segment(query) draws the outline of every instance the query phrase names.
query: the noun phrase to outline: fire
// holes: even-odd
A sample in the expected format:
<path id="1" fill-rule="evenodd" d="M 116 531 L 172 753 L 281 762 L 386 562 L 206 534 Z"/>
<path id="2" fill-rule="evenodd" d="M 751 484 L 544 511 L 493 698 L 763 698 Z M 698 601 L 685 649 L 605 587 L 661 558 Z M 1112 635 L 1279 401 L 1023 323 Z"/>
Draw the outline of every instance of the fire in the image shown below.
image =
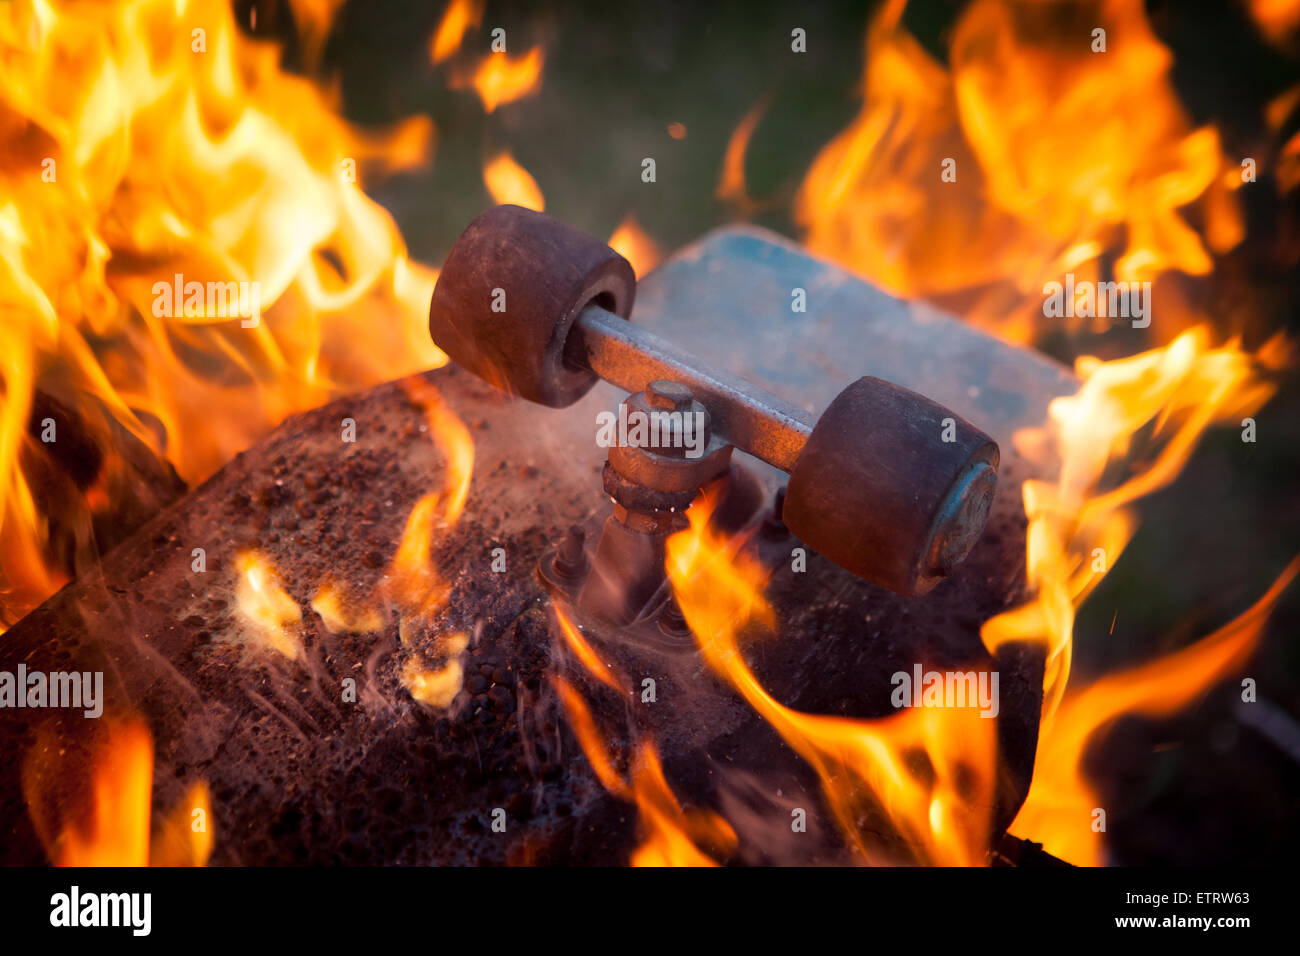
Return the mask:
<path id="1" fill-rule="evenodd" d="M 69 571 L 48 556 L 49 524 L 35 503 L 24 461 L 41 448 L 26 432 L 34 388 L 49 388 L 79 410 L 98 402 L 126 429 L 172 463 L 187 482 L 201 480 L 287 415 L 315 406 L 333 395 L 445 362 L 427 336 L 426 310 L 435 274 L 412 260 L 390 215 L 361 191 L 360 177 L 421 163 L 428 155 L 432 124 L 412 119 L 386 136 L 361 136 L 335 114 L 336 94 L 280 69 L 278 49 L 240 33 L 226 0 L 120 0 L 92 4 L 37 0 L 0 5 L 0 101 L 9 120 L 1 125 L 0 302 L 7 316 L 0 331 L 0 566 L 1 624 L 10 623 L 64 582 Z M 178 277 L 183 286 L 256 289 L 261 316 L 192 315 L 154 288 Z M 298 20 L 319 34 L 330 11 L 318 5 L 299 12 Z"/>
<path id="2" fill-rule="evenodd" d="M 1026 481 L 1022 490 L 1028 519 L 1027 578 L 1036 595 L 1031 603 L 987 620 L 981 634 L 991 652 L 1006 641 L 1034 641 L 1044 645 L 1048 654 L 1044 716 L 1051 717 L 1068 680 L 1074 612 L 1121 554 L 1137 525 L 1130 504 L 1169 483 L 1181 472 L 1203 431 L 1215 424 L 1236 424 L 1262 406 L 1276 389 L 1263 375 L 1286 359 L 1280 338 L 1253 356 L 1232 342 L 1217 348 L 1209 347 L 1207 331 L 1198 329 L 1183 334 L 1169 346 L 1108 363 L 1082 356 L 1075 367 L 1083 383 L 1077 394 L 1052 401 L 1046 428 L 1017 435 L 1017 442 L 1027 454 L 1047 442 L 1055 443 L 1062 465 L 1056 482 Z M 1155 452 L 1153 461 L 1114 487 L 1103 487 L 1103 478 L 1132 456 L 1136 436 L 1149 430 Z"/>
<path id="3" fill-rule="evenodd" d="M 568 715 L 570 724 L 599 780 L 609 793 L 637 806 L 644 841 L 631 856 L 631 865 L 641 867 L 713 866 L 734 851 L 737 842 L 735 832 L 725 819 L 714 812 L 700 809 L 684 810 L 667 782 L 656 748 L 648 741 L 637 746 L 627 780 L 617 768 L 591 713 L 580 693 L 558 676 L 553 682 Z M 561 613 L 562 628 L 573 630 Z"/>
<path id="4" fill-rule="evenodd" d="M 446 458 L 442 491 L 425 494 L 413 506 L 382 590 L 399 610 L 399 638 L 403 644 L 411 645 L 413 628 L 430 620 L 447 602 L 451 589 L 432 563 L 430 550 L 437 531 L 455 526 L 462 513 L 469 493 L 474 463 L 474 444 L 466 425 L 447 406 L 437 389 L 417 377 L 401 383 L 410 400 L 423 409 L 431 436 Z M 443 661 L 430 668 L 414 652 L 407 660 L 400 675 L 403 684 L 417 701 L 438 708 L 448 707 L 464 682 L 461 657 L 468 645 L 468 637 L 460 632 L 440 636 L 437 651 Z"/>
<path id="5" fill-rule="evenodd" d="M 628 692 L 626 683 L 612 671 L 610 666 L 604 661 L 563 612 L 557 609 L 556 614 L 562 635 L 569 648 L 590 674 L 620 695 L 627 696 Z"/>
<path id="6" fill-rule="evenodd" d="M 1059 458 L 1057 479 L 1024 483 L 1030 602 L 986 621 L 981 635 L 990 652 L 1012 640 L 1039 643 L 1047 654 L 1043 715 L 1033 787 L 1015 831 L 1078 863 L 1104 858 L 1083 809 L 1096 805 L 1078 767 L 1087 742 L 1122 712 L 1166 713 L 1198 696 L 1248 654 L 1280 582 L 1243 620 L 1185 651 L 1083 689 L 1068 688 L 1075 613 L 1120 555 L 1138 526 L 1134 502 L 1174 480 L 1208 427 L 1243 424 L 1275 391 L 1269 375 L 1290 360 L 1288 343 L 1276 337 L 1251 354 L 1236 340 L 1214 346 L 1208 319 L 1189 306 L 1180 279 L 1210 274 L 1214 255 L 1235 247 L 1244 233 L 1234 194 L 1241 171 L 1223 155 L 1214 127 L 1193 128 L 1170 83 L 1171 56 L 1149 27 L 1140 0 L 1102 0 L 1063 8 L 980 0 L 967 6 L 953 30 L 947 67 L 932 58 L 902 26 L 903 1 L 891 0 L 868 29 L 862 108 L 854 122 L 821 151 L 801 187 L 796 210 L 811 249 L 845 264 L 895 294 L 932 299 L 1012 341 L 1032 342 L 1061 324 L 1043 305 L 1047 285 L 1072 273 L 1076 281 L 1151 281 L 1159 319 L 1149 332 L 1166 346 L 1110 362 L 1078 359 L 1079 393 L 1053 401 L 1044 427 L 1016 435 L 1017 450 L 1030 459 Z M 1282 31 L 1294 3 L 1251 5 L 1264 30 Z M 1276 129 L 1295 102 L 1284 95 L 1269 108 Z M 1277 171 L 1284 191 L 1290 176 L 1285 147 Z M 740 155 L 749 132 L 743 122 L 731 141 Z M 1105 315 L 1087 330 L 1107 332 L 1115 318 Z M 915 821 L 919 800 L 907 815 L 912 834 L 922 833 Z M 1066 333 L 1083 329 L 1086 314 L 1066 324 Z M 738 182 L 732 163 L 723 183 Z"/>
<path id="7" fill-rule="evenodd" d="M 513 102 L 536 93 L 540 88 L 544 56 L 541 46 L 536 46 L 519 58 L 511 58 L 505 51 L 492 53 L 482 58 L 472 78 L 472 85 L 478 94 L 484 109 L 489 114 L 495 111 L 498 106 Z"/>
<path id="8" fill-rule="evenodd" d="M 542 212 L 545 205 L 543 194 L 535 179 L 506 151 L 497 155 L 484 166 L 483 173 L 484 182 L 494 202 L 501 204 L 512 204 Z"/>
<path id="9" fill-rule="evenodd" d="M 110 719 L 90 750 L 87 765 L 75 761 L 84 754 L 68 750 L 65 743 L 44 727 L 23 766 L 23 791 L 33 823 L 51 862 L 57 866 L 204 866 L 210 856 L 214 838 L 208 789 L 204 782 L 195 783 L 150 836 L 153 765 L 153 739 L 148 727 L 139 720 L 114 721 Z M 83 809 L 66 806 L 59 792 L 89 769 L 89 780 L 74 792 L 88 795 L 89 806 Z"/>
<path id="10" fill-rule="evenodd" d="M 710 811 L 684 811 L 667 783 L 658 754 L 653 745 L 639 747 L 632 765 L 631 787 L 643 826 L 647 833 L 645 841 L 631 856 L 632 866 L 646 867 L 711 866 L 716 865 L 713 857 L 702 851 L 701 847 L 709 848 L 718 858 L 724 858 L 734 851 L 737 842 L 734 830 L 722 817 Z"/>
<path id="11" fill-rule="evenodd" d="M 430 548 L 438 518 L 439 494 L 431 493 L 419 499 L 409 515 L 397 550 L 390 567 L 387 589 L 402 609 L 401 637 L 404 643 L 409 640 L 407 629 L 408 624 L 434 613 L 445 604 L 449 595 L 449 588 L 433 566 L 430 557 Z"/>
<path id="12" fill-rule="evenodd" d="M 476 26 L 480 23 L 482 15 L 482 3 L 471 0 L 452 0 L 446 11 L 431 41 L 430 52 L 431 61 L 436 65 L 453 56 L 459 49 L 465 34 L 471 26 Z"/>
<path id="13" fill-rule="evenodd" d="M 1277 160 L 1275 174 L 1279 191 L 1284 194 L 1296 189 L 1300 184 L 1300 131 L 1296 131 L 1282 147 Z M 1265 114 L 1269 129 L 1276 134 L 1280 134 L 1287 124 L 1287 120 L 1300 106 L 1300 84 L 1276 96 L 1266 107 Z"/>
<path id="14" fill-rule="evenodd" d="M 1116 280 L 1152 281 L 1166 274 L 1207 275 L 1213 253 L 1230 249 L 1243 235 L 1230 170 L 1213 127 L 1192 128 L 1169 80 L 1171 56 L 1148 27 L 1141 0 L 1100 0 L 1054 10 L 1043 5 L 977 0 L 966 8 L 952 33 L 949 69 L 935 61 L 901 25 L 903 0 L 890 0 L 868 31 L 862 107 L 857 119 L 822 150 L 803 183 L 795 208 L 811 251 L 838 260 L 894 294 L 935 299 L 1008 339 L 1031 342 L 1044 326 L 1041 289 L 1067 272 L 1089 281 L 1104 279 L 1103 262 L 1113 255 Z M 1111 45 L 1094 52 L 1093 28 L 1105 30 Z M 1194 229 L 1182 211 L 1190 206 L 1204 226 Z"/>
<path id="15" fill-rule="evenodd" d="M 463 685 L 463 665 L 461 656 L 468 646 L 468 636 L 462 633 L 455 633 L 442 638 L 440 650 L 446 661 L 439 666 L 430 668 L 422 667 L 415 657 L 408 658 L 401 674 L 401 681 L 416 701 L 437 708 L 447 708 Z"/>
<path id="16" fill-rule="evenodd" d="M 378 633 L 386 621 L 382 602 L 397 608 L 400 640 L 410 646 L 413 628 L 428 622 L 446 603 L 451 589 L 433 564 L 430 549 L 439 532 L 457 524 L 468 497 L 474 462 L 474 442 L 464 423 L 451 411 L 435 388 L 418 377 L 401 382 L 408 398 L 425 413 L 427 431 L 445 457 L 443 489 L 423 495 L 411 509 L 398 545 L 379 590 L 380 602 L 350 598 L 343 583 L 327 578 L 318 587 L 309 605 L 330 633 Z M 294 661 L 302 651 L 298 630 L 303 614 L 298 602 L 285 590 L 271 561 L 253 550 L 237 556 L 236 608 L 241 617 L 251 626 L 259 641 Z M 431 669 L 414 655 L 408 658 L 401 673 L 402 681 L 417 701 L 444 708 L 460 689 L 462 675 L 459 657 L 469 642 L 463 633 L 442 636 L 438 650 L 445 660 Z"/>
<path id="17" fill-rule="evenodd" d="M 685 811 L 669 786 L 654 742 L 644 741 L 636 745 L 628 776 L 618 770 L 583 696 L 567 681 L 558 676 L 551 679 L 569 718 L 569 723 L 598 779 L 609 793 L 637 806 L 643 839 L 629 861 L 635 866 L 713 866 L 733 852 L 737 842 L 734 830 L 724 818 L 714 812 L 698 808 Z M 590 674 L 625 700 L 630 696 L 628 679 L 605 662 L 559 607 L 554 612 L 566 645 Z"/>
<path id="18" fill-rule="evenodd" d="M 1092 812 L 1101 802 L 1080 770 L 1088 745 L 1117 718 L 1128 713 L 1160 718 L 1176 712 L 1202 696 L 1216 682 L 1245 663 L 1256 647 L 1269 614 L 1282 593 L 1300 571 L 1300 558 L 1293 560 L 1265 594 L 1243 614 L 1210 635 L 1184 649 L 1141 666 L 1102 677 L 1079 691 L 1069 692 L 1040 740 L 1030 792 L 1010 830 L 1017 835 L 1044 843 L 1045 850 L 1078 865 L 1100 865 L 1107 862 L 1100 834 L 1092 830 Z"/>
<path id="19" fill-rule="evenodd" d="M 1015 824 L 1017 834 L 1044 843 L 1048 850 L 1076 863 L 1097 863 L 1103 859 L 1101 846 L 1084 821 L 1096 801 L 1077 767 L 1089 739 L 1123 713 L 1167 714 L 1202 694 L 1250 651 L 1277 593 L 1294 574 L 1292 568 L 1244 618 L 1196 645 L 1128 673 L 1104 677 L 1091 686 L 1067 692 L 1076 610 L 1121 554 L 1138 525 L 1133 502 L 1169 484 L 1181 472 L 1204 430 L 1216 424 L 1237 425 L 1270 399 L 1275 387 L 1265 376 L 1288 359 L 1283 341 L 1276 338 L 1251 356 L 1234 342 L 1212 349 L 1202 328 L 1182 334 L 1170 346 L 1108 363 L 1084 356 L 1075 367 L 1083 383 L 1077 394 L 1052 402 L 1046 428 L 1016 436 L 1026 451 L 1052 442 L 1062 462 L 1056 482 L 1027 481 L 1022 488 L 1028 524 L 1027 577 L 1034 595 L 1031 602 L 986 621 L 981 634 L 990 651 L 1009 641 L 1041 643 L 1047 654 L 1043 714 L 1032 790 Z M 1110 488 L 1103 480 L 1132 459 L 1149 462 Z M 1140 435 L 1144 436 L 1142 455 L 1134 453 Z"/>
<path id="20" fill-rule="evenodd" d="M 609 239 L 607 244 L 626 259 L 632 266 L 637 277 L 642 278 L 659 262 L 661 255 L 656 243 L 639 226 L 633 216 L 627 215 Z"/>
<path id="21" fill-rule="evenodd" d="M 235 603 L 238 613 L 248 624 L 259 642 L 278 652 L 290 660 L 297 660 L 301 650 L 296 628 L 302 617 L 301 609 L 296 601 L 284 590 L 275 567 L 268 558 L 255 551 L 244 551 L 236 557 L 236 566 L 239 576 L 236 587 Z"/>
<path id="22" fill-rule="evenodd" d="M 1295 0 L 1248 0 L 1247 5 L 1253 18 L 1264 36 L 1277 45 L 1284 45 L 1287 40 L 1300 29 L 1300 3 Z"/>
<path id="23" fill-rule="evenodd" d="M 913 708 L 879 720 L 860 720 L 802 713 L 783 706 L 763 688 L 744 659 L 740 636 L 751 628 L 773 630 L 774 615 L 762 594 L 767 572 L 740 548 L 741 542 L 718 537 L 707 525 L 714 502 L 706 494 L 687 511 L 691 526 L 668 539 L 667 569 L 673 592 L 706 663 L 737 690 L 818 773 L 827 802 L 842 832 L 870 862 L 901 862 L 873 843 L 858 823 L 863 813 L 875 807 L 884 811 L 920 861 L 951 865 L 982 865 L 987 850 L 996 753 L 995 722 L 981 718 L 974 708 Z"/>
<path id="24" fill-rule="evenodd" d="M 743 213 L 753 212 L 757 206 L 748 194 L 744 170 L 745 158 L 751 138 L 766 110 L 767 103 L 765 98 L 751 108 L 741 120 L 729 139 L 724 156 L 722 175 L 715 193 L 716 198 L 734 203 Z"/>
<path id="25" fill-rule="evenodd" d="M 438 527 L 449 528 L 458 521 L 467 499 L 473 470 L 474 450 L 472 438 L 463 422 L 447 407 L 436 389 L 421 380 L 409 379 L 402 384 L 411 400 L 423 408 L 432 437 L 447 457 L 443 490 L 423 495 L 413 507 L 388 572 L 385 591 L 401 610 L 400 634 L 405 643 L 408 628 L 413 622 L 431 615 L 444 605 L 450 590 L 430 561 L 430 547 Z"/>
<path id="26" fill-rule="evenodd" d="M 368 633 L 380 630 L 383 625 L 383 618 L 374 607 L 357 606 L 346 599 L 343 586 L 336 581 L 328 580 L 319 587 L 310 607 L 320 616 L 327 630 L 332 634 L 355 633 Z"/>
<path id="27" fill-rule="evenodd" d="M 445 499 L 444 520 L 449 527 L 459 520 L 468 496 L 474 465 L 474 444 L 468 429 L 456 414 L 447 407 L 444 400 L 434 387 L 419 379 L 410 379 L 403 383 L 407 395 L 423 408 L 432 438 L 446 457 L 444 488 L 442 494 Z"/>

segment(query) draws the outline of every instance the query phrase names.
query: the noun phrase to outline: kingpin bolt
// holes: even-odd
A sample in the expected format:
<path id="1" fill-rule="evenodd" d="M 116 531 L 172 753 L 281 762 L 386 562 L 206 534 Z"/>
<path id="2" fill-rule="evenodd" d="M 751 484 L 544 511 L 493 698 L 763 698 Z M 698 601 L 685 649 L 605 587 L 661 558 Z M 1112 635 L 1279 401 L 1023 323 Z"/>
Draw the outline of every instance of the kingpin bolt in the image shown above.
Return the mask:
<path id="1" fill-rule="evenodd" d="M 587 560 L 585 550 L 585 531 L 581 526 L 571 525 L 558 549 L 553 564 L 555 572 L 563 578 L 574 580 L 581 577 L 587 569 Z"/>
<path id="2" fill-rule="evenodd" d="M 692 392 L 686 386 L 672 380 L 657 380 L 649 383 L 645 389 L 645 397 L 648 404 L 651 408 L 667 411 L 683 411 L 690 408 L 693 398 Z"/>

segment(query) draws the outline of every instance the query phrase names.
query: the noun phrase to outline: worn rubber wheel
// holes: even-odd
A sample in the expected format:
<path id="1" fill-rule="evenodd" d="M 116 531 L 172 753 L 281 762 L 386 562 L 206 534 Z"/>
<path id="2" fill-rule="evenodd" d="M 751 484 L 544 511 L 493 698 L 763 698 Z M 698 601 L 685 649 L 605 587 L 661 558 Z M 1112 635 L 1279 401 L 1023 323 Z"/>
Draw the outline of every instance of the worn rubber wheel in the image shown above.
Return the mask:
<path id="1" fill-rule="evenodd" d="M 552 407 L 564 407 L 578 400 L 597 382 L 596 374 L 565 361 L 565 341 L 581 309 L 594 303 L 624 318 L 630 315 L 635 293 L 635 275 L 629 263 L 603 242 L 543 214 L 512 205 L 500 205 L 477 216 L 454 245 L 436 283 L 430 309 L 430 332 L 434 342 L 454 361 L 494 385 L 529 400 Z"/>
<path id="2" fill-rule="evenodd" d="M 999 447 L 989 436 L 942 406 L 910 390 L 873 377 L 863 377 L 836 397 L 816 424 L 791 473 L 783 514 L 786 525 L 813 549 L 860 576 L 904 595 L 929 591 L 965 557 L 983 532 L 996 487 Z"/>

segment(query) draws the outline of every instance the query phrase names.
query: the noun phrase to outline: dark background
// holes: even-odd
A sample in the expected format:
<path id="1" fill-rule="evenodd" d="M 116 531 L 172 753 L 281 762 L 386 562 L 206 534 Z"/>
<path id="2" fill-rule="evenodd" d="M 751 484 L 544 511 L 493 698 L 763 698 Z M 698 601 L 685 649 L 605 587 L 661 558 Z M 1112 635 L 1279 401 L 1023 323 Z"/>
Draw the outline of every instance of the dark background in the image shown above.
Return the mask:
<path id="1" fill-rule="evenodd" d="M 745 170 L 749 194 L 760 202 L 749 220 L 798 238 L 791 211 L 795 192 L 814 156 L 856 114 L 870 4 L 722 2 L 543 4 L 489 2 L 480 27 L 466 33 L 459 64 L 488 53 L 489 29 L 502 25 L 513 57 L 542 42 L 546 54 L 541 92 L 485 115 L 473 89 L 450 89 L 448 64 L 430 65 L 427 46 L 445 5 L 411 0 L 352 0 L 341 10 L 325 53 L 324 72 L 341 80 L 346 114 L 361 124 L 381 124 L 424 112 L 438 128 L 431 168 L 368 187 L 394 213 L 416 258 L 439 264 L 465 224 L 491 202 L 480 177 L 484 160 L 507 147 L 545 193 L 547 213 L 605 237 L 630 213 L 665 254 L 740 215 L 734 206 L 714 199 L 728 138 L 746 112 L 762 99 L 767 109 L 749 145 Z M 1080 613 L 1076 629 L 1075 683 L 1177 649 L 1232 618 L 1256 599 L 1300 548 L 1300 387 L 1289 373 L 1278 396 L 1258 414 L 1258 443 L 1244 445 L 1234 427 L 1210 433 L 1177 483 L 1141 503 L 1142 529 Z M 1110 844 L 1117 863 L 1289 862 L 1300 846 L 1300 585 L 1275 611 L 1260 652 L 1247 668 L 1276 719 L 1272 739 L 1240 720 L 1236 679 L 1170 721 L 1123 719 L 1091 750 L 1088 763 L 1108 811 Z M 1238 4 L 1191 4 L 1168 1 L 1146 6 L 1154 30 L 1175 55 L 1174 84 L 1194 123 L 1218 125 L 1226 155 L 1253 155 L 1274 136 L 1263 126 L 1262 105 L 1300 80 L 1300 61 L 1264 44 Z M 1242 190 L 1248 239 L 1217 267 L 1202 304 L 1246 330 L 1248 346 L 1281 326 L 1300 336 L 1300 219 L 1295 192 L 1282 202 L 1262 169 L 1260 187 Z M 936 57 L 944 58 L 945 36 L 964 4 L 932 0 L 910 4 L 904 22 Z M 287 40 L 286 63 L 299 65 L 287 11 L 263 1 L 256 31 Z M 1105 335 L 1039 345 L 1065 362 L 1080 352 L 1120 355 Z M 792 27 L 808 31 L 807 54 L 788 56 Z M 640 159 L 656 158 L 658 183 L 640 182 Z M 675 141 L 666 130 L 674 122 L 685 124 L 687 137 Z M 1294 115 L 1279 144 L 1300 124 Z"/>

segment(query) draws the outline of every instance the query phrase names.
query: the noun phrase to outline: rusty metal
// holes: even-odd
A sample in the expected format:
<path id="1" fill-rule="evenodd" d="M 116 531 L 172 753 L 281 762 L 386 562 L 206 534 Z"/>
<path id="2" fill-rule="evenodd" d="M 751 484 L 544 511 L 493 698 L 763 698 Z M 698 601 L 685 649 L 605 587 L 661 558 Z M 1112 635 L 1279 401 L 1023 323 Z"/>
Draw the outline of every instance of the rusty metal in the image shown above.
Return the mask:
<path id="1" fill-rule="evenodd" d="M 732 446 L 716 435 L 710 425 L 710 415 L 705 406 L 693 398 L 689 390 L 677 383 L 656 382 L 642 391 L 632 392 L 622 404 L 628 416 L 647 416 L 656 410 L 648 397 L 653 385 L 675 385 L 679 391 L 680 405 L 668 408 L 681 416 L 698 415 L 702 425 L 697 436 L 702 449 L 697 457 L 687 457 L 685 448 L 679 446 L 680 434 L 649 435 L 646 443 L 616 443 L 608 449 L 610 469 L 617 474 L 612 488 L 607 469 L 606 491 L 617 501 L 637 510 L 646 510 L 641 506 L 630 503 L 623 494 L 641 488 L 649 492 L 660 492 L 684 496 L 683 500 L 669 501 L 663 508 L 685 508 L 703 485 L 724 473 L 730 463 Z M 665 438 L 664 444 L 655 444 L 653 438 Z"/>
<path id="2" fill-rule="evenodd" d="M 996 488 L 999 449 L 989 436 L 943 407 L 910 390 L 867 376 L 847 387 L 827 408 L 791 474 L 782 519 L 794 534 L 852 572 L 903 594 L 925 593 L 948 575 L 972 548 L 982 532 Z"/>
<path id="3" fill-rule="evenodd" d="M 585 580 L 589 566 L 585 550 L 586 529 L 579 525 L 571 525 L 562 541 L 556 549 L 543 555 L 538 564 L 538 574 L 543 584 L 555 594 L 568 594 L 575 591 Z"/>
<path id="4" fill-rule="evenodd" d="M 454 360 L 488 382 L 537 403 L 553 407 L 566 407 L 583 396 L 596 383 L 596 375 L 565 362 L 564 349 L 569 330 L 583 308 L 596 302 L 622 317 L 630 314 L 635 294 L 635 276 L 628 262 L 602 242 L 552 218 L 515 206 L 503 205 L 489 209 L 472 222 L 458 240 L 441 269 L 430 305 L 430 332 L 435 342 Z"/>
<path id="5" fill-rule="evenodd" d="M 998 449 L 989 437 L 947 409 L 912 391 L 866 376 L 841 393 L 844 403 L 866 391 L 882 391 L 890 402 L 854 402 L 854 413 L 832 423 L 824 416 L 814 424 L 810 415 L 758 386 L 699 361 L 659 337 L 594 305 L 582 311 L 570 334 L 566 355 L 614 384 L 637 390 L 641 383 L 670 378 L 708 410 L 715 434 L 792 476 L 790 492 L 799 498 L 787 523 L 799 537 L 855 573 L 903 593 L 924 593 L 940 581 L 967 555 L 983 529 L 996 486 Z M 817 431 L 825 433 L 816 444 L 816 464 L 804 454 Z M 942 435 L 949 420 L 962 438 L 949 442 Z"/>
<path id="6" fill-rule="evenodd" d="M 581 311 L 565 351 L 571 365 L 590 369 L 606 381 L 629 391 L 639 391 L 656 379 L 669 379 L 684 385 L 709 411 L 714 431 L 736 446 L 781 470 L 789 471 L 812 432 L 814 422 L 807 412 L 739 377 L 705 364 L 678 347 L 595 304 Z"/>
<path id="7" fill-rule="evenodd" d="M 702 486 L 728 473 L 733 448 L 712 433 L 708 411 L 684 384 L 659 378 L 629 395 L 620 406 L 620 414 L 648 421 L 651 413 L 671 413 L 660 420 L 669 427 L 647 430 L 644 443 L 618 441 L 610 447 L 603 475 L 604 489 L 615 502 L 614 513 L 606 520 L 588 576 L 578 596 L 578 607 L 595 618 L 621 626 L 630 625 L 660 600 L 664 590 L 666 537 L 686 527 L 685 511 Z M 683 443 L 686 415 L 700 423 L 694 432 L 702 453 L 689 458 Z"/>
<path id="8" fill-rule="evenodd" d="M 912 391 L 872 377 L 859 378 L 836 401 L 855 411 L 828 424 L 754 383 L 710 365 L 605 307 L 606 288 L 627 276 L 610 258 L 622 259 L 598 241 L 539 213 L 504 205 L 479 216 L 465 232 L 440 275 L 431 306 L 430 327 L 435 342 L 481 377 L 554 407 L 581 396 L 597 376 L 634 394 L 630 401 L 646 409 L 655 381 L 674 382 L 657 401 L 671 409 L 678 402 L 699 402 L 710 417 L 714 436 L 791 475 L 788 527 L 804 541 L 853 572 L 905 594 L 927 592 L 967 555 L 982 531 L 996 487 L 997 447 L 992 439 L 944 407 Z M 622 447 L 611 449 L 610 460 L 623 482 L 682 492 L 698 487 L 721 469 L 695 480 L 697 470 L 686 460 L 678 469 L 667 464 L 674 454 Z M 509 281 L 525 301 L 518 314 L 489 314 L 489 286 Z M 943 434 L 950 421 L 962 434 L 955 447 Z M 620 301 L 630 302 L 632 290 L 620 286 Z M 878 391 L 885 400 L 863 398 Z"/>

